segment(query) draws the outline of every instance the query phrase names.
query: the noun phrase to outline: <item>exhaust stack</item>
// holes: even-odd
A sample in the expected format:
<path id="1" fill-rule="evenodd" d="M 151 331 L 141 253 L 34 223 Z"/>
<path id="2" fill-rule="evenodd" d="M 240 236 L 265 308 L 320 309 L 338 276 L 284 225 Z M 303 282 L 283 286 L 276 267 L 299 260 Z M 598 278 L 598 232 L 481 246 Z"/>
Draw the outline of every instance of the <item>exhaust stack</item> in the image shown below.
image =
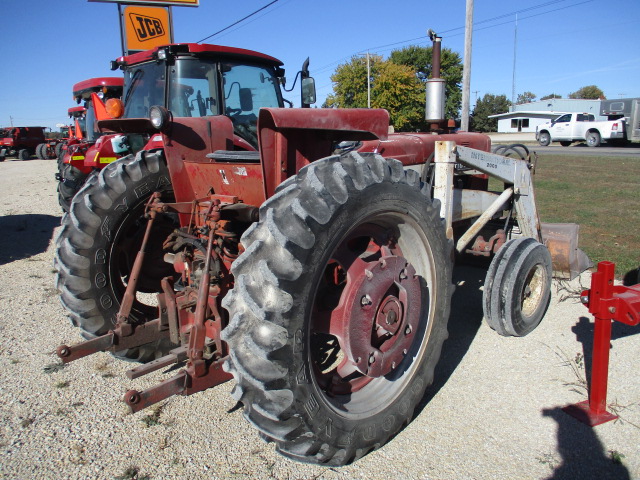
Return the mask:
<path id="1" fill-rule="evenodd" d="M 427 80 L 426 89 L 426 99 L 425 118 L 431 125 L 431 130 L 437 130 L 441 128 L 441 123 L 445 120 L 444 110 L 445 112 L 445 80 L 440 77 L 441 73 L 441 39 L 431 28 L 428 33 L 433 43 L 432 54 L 432 73 L 431 78 Z"/>

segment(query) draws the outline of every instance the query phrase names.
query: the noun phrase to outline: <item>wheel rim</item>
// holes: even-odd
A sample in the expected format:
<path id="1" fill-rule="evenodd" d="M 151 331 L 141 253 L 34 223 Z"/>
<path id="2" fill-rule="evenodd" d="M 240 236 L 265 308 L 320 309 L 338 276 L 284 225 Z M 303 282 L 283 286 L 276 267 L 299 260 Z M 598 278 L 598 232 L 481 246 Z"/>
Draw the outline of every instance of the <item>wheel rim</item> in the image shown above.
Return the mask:
<path id="1" fill-rule="evenodd" d="M 146 201 L 143 201 L 131 210 L 117 230 L 111 243 L 109 268 L 110 284 L 115 297 L 119 299 L 123 297 L 136 256 L 140 248 L 147 224 L 144 214 Z M 175 274 L 172 266 L 163 260 L 164 253 L 162 243 L 172 231 L 175 226 L 170 222 L 163 221 L 163 216 L 159 216 L 154 223 L 147 247 L 144 262 L 138 279 L 137 292 L 150 293 L 161 291 L 160 284 L 162 278 Z M 154 297 L 136 295 L 136 299 L 132 307 L 132 311 L 137 313 L 140 321 L 148 319 L 157 314 L 157 304 Z"/>
<path id="2" fill-rule="evenodd" d="M 371 414 L 390 404 L 410 382 L 425 351 L 426 339 L 430 333 L 435 302 L 433 289 L 429 288 L 435 280 L 432 253 L 424 234 L 416 223 L 404 214 L 386 213 L 356 225 L 337 244 L 330 256 L 317 288 L 310 321 L 310 357 L 314 381 L 322 392 L 327 403 L 345 415 Z M 420 321 L 423 315 L 427 315 L 427 321 Z"/>
<path id="3" fill-rule="evenodd" d="M 545 274 L 544 268 L 540 264 L 536 264 L 528 273 L 521 293 L 521 311 L 524 317 L 531 317 L 539 307 L 544 296 Z"/>

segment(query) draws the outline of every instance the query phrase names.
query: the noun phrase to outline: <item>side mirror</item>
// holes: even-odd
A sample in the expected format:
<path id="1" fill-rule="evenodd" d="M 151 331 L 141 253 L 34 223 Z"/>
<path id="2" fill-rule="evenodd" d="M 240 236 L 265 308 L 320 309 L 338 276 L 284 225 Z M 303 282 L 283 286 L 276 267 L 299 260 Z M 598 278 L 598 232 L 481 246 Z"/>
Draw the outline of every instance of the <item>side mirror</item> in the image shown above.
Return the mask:
<path id="1" fill-rule="evenodd" d="M 301 103 L 304 107 L 304 105 L 310 105 L 316 103 L 316 94 L 315 81 L 313 77 L 308 77 L 306 78 L 302 78 L 301 83 Z"/>
<path id="2" fill-rule="evenodd" d="M 240 107 L 242 111 L 253 111 L 253 106 L 252 93 L 250 88 L 240 88 L 239 92 L 240 100 Z"/>

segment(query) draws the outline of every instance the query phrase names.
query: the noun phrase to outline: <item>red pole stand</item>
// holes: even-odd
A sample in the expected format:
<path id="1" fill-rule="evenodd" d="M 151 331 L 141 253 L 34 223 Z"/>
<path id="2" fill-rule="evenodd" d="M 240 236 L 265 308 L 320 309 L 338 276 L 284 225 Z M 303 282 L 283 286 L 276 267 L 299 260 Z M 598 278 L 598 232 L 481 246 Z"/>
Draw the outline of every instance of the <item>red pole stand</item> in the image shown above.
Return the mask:
<path id="1" fill-rule="evenodd" d="M 564 407 L 564 411 L 587 425 L 594 426 L 619 418 L 606 410 L 607 387 L 610 343 L 611 338 L 612 320 L 634 326 L 640 324 L 640 285 L 628 287 L 614 285 L 615 264 L 611 262 L 599 262 L 597 272 L 593 273 L 591 283 L 591 289 L 583 292 L 581 298 L 595 318 L 591 381 L 588 400 Z"/>

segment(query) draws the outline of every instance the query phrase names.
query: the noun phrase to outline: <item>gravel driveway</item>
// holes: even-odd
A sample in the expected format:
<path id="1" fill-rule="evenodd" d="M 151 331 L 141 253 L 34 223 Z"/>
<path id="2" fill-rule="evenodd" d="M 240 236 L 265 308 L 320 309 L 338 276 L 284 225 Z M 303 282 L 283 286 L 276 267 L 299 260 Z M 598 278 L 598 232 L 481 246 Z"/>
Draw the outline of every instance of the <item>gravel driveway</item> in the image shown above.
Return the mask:
<path id="1" fill-rule="evenodd" d="M 498 337 L 482 320 L 481 293 L 484 271 L 471 268 L 455 270 L 456 289 L 448 339 L 434 381 L 414 421 L 385 447 L 344 468 L 326 468 L 295 463 L 277 455 L 272 445 L 261 442 L 255 429 L 245 421 L 230 395 L 229 383 L 189 397 L 174 397 L 157 408 L 130 415 L 120 399 L 128 388 L 147 388 L 163 378 L 160 373 L 130 382 L 123 374 L 131 365 L 101 352 L 58 370 L 54 349 L 61 343 L 72 344 L 80 339 L 58 302 L 53 269 L 54 243 L 61 215 L 56 196 L 55 161 L 0 162 L 0 477 L 11 479 L 114 479 L 274 478 L 279 479 L 632 479 L 640 479 L 640 378 L 637 374 L 640 327 L 613 326 L 608 402 L 622 419 L 591 429 L 562 412 L 565 405 L 586 399 L 583 380 L 590 358 L 593 322 L 585 307 L 566 296 L 580 289 L 576 281 L 567 290 L 556 283 L 551 306 L 541 326 L 525 338 Z"/>

